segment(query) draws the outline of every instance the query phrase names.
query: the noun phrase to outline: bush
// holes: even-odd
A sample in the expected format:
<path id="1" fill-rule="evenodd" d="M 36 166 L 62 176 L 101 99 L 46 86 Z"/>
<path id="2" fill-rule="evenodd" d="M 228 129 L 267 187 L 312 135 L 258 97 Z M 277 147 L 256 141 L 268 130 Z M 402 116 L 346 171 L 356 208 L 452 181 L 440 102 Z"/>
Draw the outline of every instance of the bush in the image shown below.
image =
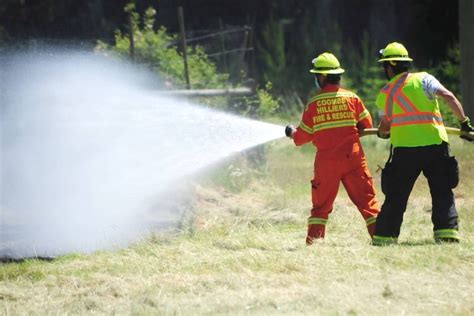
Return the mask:
<path id="1" fill-rule="evenodd" d="M 259 89 L 257 90 L 259 102 L 259 106 L 257 112 L 258 115 L 264 117 L 268 116 L 275 113 L 274 112 L 279 108 L 279 100 L 274 98 L 270 93 L 272 86 L 271 82 L 267 82 L 267 83 L 264 89 Z"/>
<path id="2" fill-rule="evenodd" d="M 376 97 L 380 90 L 386 83 L 380 64 L 378 64 L 375 55 L 376 48 L 371 43 L 368 33 L 365 31 L 362 36 L 361 45 L 361 50 L 352 49 L 348 50 L 350 52 L 347 58 L 348 62 L 346 67 L 347 71 L 344 75 L 344 85 L 357 93 L 364 103 L 371 114 L 375 122 L 378 121 L 378 109 L 375 103 Z"/>
<path id="3" fill-rule="evenodd" d="M 135 10 L 135 5 L 132 2 L 125 7 L 125 11 L 131 15 L 134 39 L 135 57 L 136 62 L 147 66 L 178 88 L 182 88 L 185 86 L 183 57 L 178 50 L 176 44 L 178 38 L 174 35 L 169 35 L 163 26 L 156 30 L 154 28 L 156 11 L 151 7 L 146 10 L 142 22 L 142 27 L 140 24 L 140 16 Z M 202 47 L 197 46 L 187 48 L 190 81 L 193 88 L 220 88 L 226 86 L 228 78 L 228 74 L 221 74 L 216 71 L 216 67 L 207 57 Z M 110 46 L 103 42 L 99 41 L 96 48 L 100 51 L 110 51 L 119 56 L 125 58 L 129 57 L 130 43 L 129 36 L 118 30 L 115 33 L 115 46 Z"/>
<path id="4" fill-rule="evenodd" d="M 151 7 L 146 10 L 142 20 L 133 3 L 129 3 L 125 8 L 126 12 L 131 15 L 134 40 L 134 52 L 135 62 L 146 66 L 151 69 L 167 82 L 169 86 L 179 89 L 185 87 L 184 68 L 183 58 L 177 47 L 177 36 L 168 34 L 166 29 L 162 26 L 155 30 L 154 28 L 156 11 Z M 229 75 L 225 73 L 219 73 L 214 63 L 209 59 L 201 46 L 187 47 L 188 65 L 191 86 L 196 89 L 215 88 L 223 88 L 228 86 Z M 265 116 L 271 114 L 278 106 L 278 101 L 269 94 L 270 85 L 265 88 L 259 89 L 256 98 L 246 98 L 233 102 L 232 98 L 221 97 L 210 99 L 201 99 L 200 102 L 216 107 L 230 109 L 242 114 L 250 114 L 258 116 Z M 97 42 L 96 51 L 112 54 L 121 58 L 129 58 L 130 42 L 128 34 L 124 34 L 119 30 L 115 30 L 115 45 L 111 46 L 101 41 Z"/>
<path id="5" fill-rule="evenodd" d="M 461 76 L 460 71 L 460 65 L 461 55 L 460 51 L 459 44 L 456 45 L 448 49 L 447 58 L 436 66 L 428 71 L 434 75 L 444 86 L 450 90 L 462 101 L 461 93 L 460 88 L 460 80 Z M 443 118 L 446 126 L 458 126 L 458 120 L 448 106 L 443 100 L 440 100 L 440 107 Z"/>

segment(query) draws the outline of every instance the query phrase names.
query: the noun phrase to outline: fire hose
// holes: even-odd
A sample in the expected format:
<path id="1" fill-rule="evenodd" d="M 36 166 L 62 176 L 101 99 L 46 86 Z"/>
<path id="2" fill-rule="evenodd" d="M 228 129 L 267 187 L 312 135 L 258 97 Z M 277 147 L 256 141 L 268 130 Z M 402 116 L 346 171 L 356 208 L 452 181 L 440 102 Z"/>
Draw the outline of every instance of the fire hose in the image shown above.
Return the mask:
<path id="1" fill-rule="evenodd" d="M 450 127 L 446 127 L 446 130 L 448 134 L 455 135 L 463 135 L 468 137 L 472 140 L 474 140 L 474 132 L 466 132 L 459 130 L 461 129 Z M 367 129 L 365 129 L 360 132 L 360 136 L 377 135 L 378 128 L 369 128 Z"/>

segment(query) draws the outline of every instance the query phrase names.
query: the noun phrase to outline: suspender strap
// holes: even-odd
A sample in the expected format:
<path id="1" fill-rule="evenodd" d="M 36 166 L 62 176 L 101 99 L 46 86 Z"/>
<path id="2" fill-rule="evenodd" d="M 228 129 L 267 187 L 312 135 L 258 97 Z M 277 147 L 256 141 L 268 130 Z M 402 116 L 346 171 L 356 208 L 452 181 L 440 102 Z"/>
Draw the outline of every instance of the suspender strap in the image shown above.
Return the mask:
<path id="1" fill-rule="evenodd" d="M 390 144 L 390 151 L 389 156 L 387 160 L 386 164 L 389 164 L 391 162 L 393 155 L 393 146 L 394 145 Z"/>

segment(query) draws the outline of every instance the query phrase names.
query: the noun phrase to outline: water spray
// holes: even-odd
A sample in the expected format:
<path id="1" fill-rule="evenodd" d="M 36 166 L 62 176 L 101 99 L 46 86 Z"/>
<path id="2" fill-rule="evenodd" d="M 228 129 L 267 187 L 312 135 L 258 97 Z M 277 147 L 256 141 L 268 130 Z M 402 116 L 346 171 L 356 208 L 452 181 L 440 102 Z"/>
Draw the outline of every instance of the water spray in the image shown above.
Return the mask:
<path id="1" fill-rule="evenodd" d="M 160 96 L 148 89 L 153 84 L 150 76 L 129 65 L 91 54 L 52 51 L 40 56 L 16 55 L 2 58 L 0 62 L 2 77 L 0 128 L 1 161 L 0 168 L 0 257 L 17 258 L 37 256 L 49 257 L 72 252 L 85 252 L 125 246 L 146 236 L 151 226 L 146 214 L 151 212 L 166 225 L 176 225 L 181 215 L 157 207 L 160 195 L 165 192 L 169 200 L 187 177 L 235 153 L 282 136 L 282 127 L 220 112 L 172 98 Z"/>

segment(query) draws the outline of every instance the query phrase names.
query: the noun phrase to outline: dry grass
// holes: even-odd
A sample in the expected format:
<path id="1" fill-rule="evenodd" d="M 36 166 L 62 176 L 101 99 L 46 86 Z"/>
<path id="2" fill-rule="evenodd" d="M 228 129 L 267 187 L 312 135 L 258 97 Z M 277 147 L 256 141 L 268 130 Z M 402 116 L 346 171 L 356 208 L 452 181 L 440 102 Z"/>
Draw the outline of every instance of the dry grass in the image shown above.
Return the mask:
<path id="1" fill-rule="evenodd" d="M 456 192 L 463 242 L 458 245 L 433 243 L 430 219 L 430 199 L 424 181 L 417 183 L 406 214 L 399 245 L 386 247 L 371 247 L 361 217 L 342 190 L 328 225 L 327 239 L 310 247 L 304 246 L 306 220 L 310 204 L 309 185 L 313 155 L 311 148 L 301 150 L 293 148 L 284 140 L 268 145 L 266 169 L 255 170 L 247 167 L 244 161 L 234 161 L 232 165 L 215 172 L 213 178 L 201 181 L 196 187 L 192 211 L 181 231 L 174 234 L 160 234 L 129 248 L 113 252 L 65 256 L 51 262 L 34 260 L 0 265 L 0 314 L 113 314 L 239 314 L 274 315 L 278 314 L 343 315 L 474 315 L 474 200 L 472 196 L 474 160 L 472 146 L 454 141 L 453 150 L 462 162 L 463 178 Z M 368 140 L 366 146 L 371 167 L 382 164 L 386 154 L 383 143 Z"/>

